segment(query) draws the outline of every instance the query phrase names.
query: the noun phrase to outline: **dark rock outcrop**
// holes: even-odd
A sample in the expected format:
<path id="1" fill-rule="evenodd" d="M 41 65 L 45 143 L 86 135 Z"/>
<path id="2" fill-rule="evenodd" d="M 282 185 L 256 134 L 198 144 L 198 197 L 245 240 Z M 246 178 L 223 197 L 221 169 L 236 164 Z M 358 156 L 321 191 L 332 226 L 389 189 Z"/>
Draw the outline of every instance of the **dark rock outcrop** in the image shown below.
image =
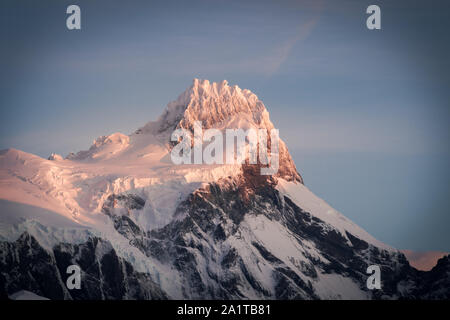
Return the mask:
<path id="1" fill-rule="evenodd" d="M 167 295 L 152 280 L 149 274 L 140 273 L 135 271 L 130 263 L 119 257 L 109 242 L 98 238 L 90 238 L 87 242 L 80 244 L 59 243 L 49 252 L 42 247 L 30 234 L 24 233 L 14 242 L 0 242 L 0 274 L 1 284 L 0 291 L 3 298 L 21 290 L 27 290 L 44 297 L 51 299 L 73 299 L 77 300 L 86 299 L 94 300 L 107 299 L 167 299 Z M 69 290 L 66 285 L 66 281 L 70 274 L 65 273 L 69 265 L 78 265 L 81 270 L 81 288 Z"/>

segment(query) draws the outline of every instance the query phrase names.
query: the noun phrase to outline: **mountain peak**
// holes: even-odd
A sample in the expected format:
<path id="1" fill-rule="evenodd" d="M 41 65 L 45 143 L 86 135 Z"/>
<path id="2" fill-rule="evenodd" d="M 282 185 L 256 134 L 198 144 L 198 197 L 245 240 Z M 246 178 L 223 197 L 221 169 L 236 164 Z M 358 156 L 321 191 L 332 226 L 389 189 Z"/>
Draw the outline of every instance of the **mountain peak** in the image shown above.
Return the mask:
<path id="1" fill-rule="evenodd" d="M 195 89 L 193 88 L 200 89 L 198 88 L 204 89 L 208 89 L 213 88 L 217 89 L 218 88 L 222 88 L 229 87 L 228 82 L 227 80 L 223 80 L 219 83 L 220 82 L 211 82 L 207 79 L 202 79 L 194 78 L 192 82 L 192 86 L 190 88 Z"/>
<path id="2" fill-rule="evenodd" d="M 223 132 L 228 129 L 240 129 L 250 133 L 249 129 L 256 130 L 266 130 L 269 136 L 275 127 L 270 120 L 269 114 L 264 105 L 250 90 L 240 88 L 236 85 L 230 86 L 226 80 L 211 83 L 207 80 L 194 79 L 191 86 L 184 91 L 175 101 L 169 103 L 160 118 L 155 122 L 150 122 L 130 136 L 119 133 L 115 133 L 110 135 L 97 138 L 89 149 L 69 154 L 66 159 L 74 161 L 81 160 L 94 161 L 106 160 L 141 161 L 144 155 L 155 154 L 163 149 L 165 153 L 173 147 L 171 136 L 175 129 L 184 129 L 194 133 L 195 123 L 200 122 L 203 130 L 215 128 Z M 303 183 L 302 178 L 299 174 L 284 142 L 280 138 L 278 148 L 277 176 L 288 181 L 296 181 Z M 256 170 L 265 165 L 256 164 L 249 172 Z M 56 160 L 53 156 L 50 160 Z M 268 144 L 272 143 L 268 140 Z"/>
<path id="3" fill-rule="evenodd" d="M 211 82 L 207 80 L 194 79 L 191 86 L 187 89 L 174 101 L 168 104 L 167 108 L 157 122 L 157 133 L 165 133 L 171 134 L 172 130 L 181 128 L 193 131 L 195 121 L 201 121 L 203 129 L 215 128 L 220 130 L 229 129 L 264 129 L 269 132 L 275 128 L 270 119 L 269 113 L 263 103 L 254 93 L 247 89 L 241 89 L 236 85 L 230 86 L 226 80 L 219 82 Z M 280 169 L 277 175 L 288 180 L 294 180 L 304 183 L 297 170 L 284 142 L 280 140 L 279 151 Z"/>
<path id="4" fill-rule="evenodd" d="M 243 91 L 250 93 L 252 92 L 246 89 L 244 90 L 240 89 L 237 85 L 230 86 L 227 80 L 223 80 L 220 82 L 211 82 L 206 79 L 202 79 L 194 78 L 190 87 L 185 91 L 189 94 L 193 94 L 197 96 L 217 96 L 231 94 L 242 94 Z"/>
<path id="5" fill-rule="evenodd" d="M 269 130 L 274 128 L 269 118 L 269 114 L 264 105 L 253 92 L 247 89 L 241 89 L 236 85 L 230 86 L 227 80 L 219 82 L 212 82 L 195 78 L 192 83 L 176 100 L 169 103 L 163 113 L 156 122 L 149 123 L 138 131 L 138 133 L 148 131 L 158 134 L 180 128 L 192 130 L 195 121 L 201 121 L 204 129 L 213 128 L 235 128 L 239 125 L 244 125 L 244 129 L 249 127 L 258 128 L 265 128 Z"/>
<path id="6" fill-rule="evenodd" d="M 241 89 L 236 85 L 230 86 L 228 81 L 212 82 L 195 78 L 192 83 L 176 100 L 169 103 L 163 113 L 156 122 L 150 122 L 136 131 L 136 134 L 149 133 L 161 137 L 163 141 L 169 142 L 172 132 L 176 129 L 184 129 L 194 132 L 194 122 L 200 121 L 203 129 L 215 128 L 220 130 L 231 129 L 265 129 L 269 132 L 275 128 L 269 117 L 269 113 L 263 103 L 254 93 L 247 89 Z M 289 181 L 293 180 L 303 183 L 302 178 L 299 174 L 284 142 L 280 138 L 279 153 L 280 168 L 277 175 Z"/>

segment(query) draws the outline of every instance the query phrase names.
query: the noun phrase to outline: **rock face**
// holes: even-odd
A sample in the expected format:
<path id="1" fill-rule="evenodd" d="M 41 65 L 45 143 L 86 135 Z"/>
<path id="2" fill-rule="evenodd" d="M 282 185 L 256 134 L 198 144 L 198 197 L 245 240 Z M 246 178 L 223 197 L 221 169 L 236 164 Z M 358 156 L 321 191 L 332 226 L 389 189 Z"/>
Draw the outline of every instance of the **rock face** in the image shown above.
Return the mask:
<path id="1" fill-rule="evenodd" d="M 161 229 L 149 231 L 142 230 L 127 214 L 114 214 L 118 200 L 122 207 L 129 210 L 142 209 L 142 199 L 134 195 L 111 195 L 102 210 L 113 222 L 116 231 L 129 240 L 130 245 L 138 249 L 150 259 L 169 266 L 180 276 L 182 298 L 189 299 L 323 299 L 348 298 L 373 299 L 449 299 L 450 257 L 445 257 L 429 272 L 418 271 L 410 266 L 402 253 L 380 249 L 348 233 L 345 238 L 322 221 L 297 206 L 288 198 L 275 189 L 275 180 L 267 177 L 265 181 L 255 181 L 253 176 L 245 174 L 241 176 L 224 179 L 199 189 L 189 196 L 176 210 L 177 219 Z M 1 253 L 0 265 L 3 297 L 24 289 L 49 299 L 161 299 L 170 298 L 159 285 L 152 280 L 152 275 L 135 272 L 130 263 L 119 257 L 109 242 L 98 238 L 93 238 L 82 244 L 59 243 L 48 253 L 31 235 L 24 233 L 17 241 L 0 243 Z M 297 256 L 293 255 L 286 260 L 284 255 L 268 246 L 266 236 L 255 235 L 249 227 L 258 223 L 264 226 L 276 226 L 287 233 L 283 236 L 275 234 L 267 237 L 280 237 L 281 245 L 280 250 L 286 249 L 285 236 L 300 248 Z M 67 277 L 66 268 L 74 263 L 82 269 L 82 290 L 68 290 L 65 285 Z M 379 265 L 381 269 L 382 290 L 370 290 L 366 288 L 367 267 L 373 264 Z M 328 279 L 327 285 L 339 286 L 332 292 L 322 289 L 324 279 Z"/>
<path id="2" fill-rule="evenodd" d="M 427 272 L 419 271 L 416 272 L 416 278 L 419 283 L 418 287 L 414 289 L 413 294 L 414 296 L 418 296 L 427 299 L 432 299 L 449 300 L 450 298 L 449 287 L 450 289 L 450 255 L 447 255 L 438 260 L 437 265 L 431 270 Z"/>
<path id="3" fill-rule="evenodd" d="M 44 199 L 38 205 L 59 212 L 61 203 L 72 224 L 48 218 L 37 225 L 38 216 L 30 214 L 21 221 L 13 211 L 9 220 L 19 221 L 7 230 L 2 228 L 0 247 L 0 296 L 6 298 L 24 290 L 48 299 L 450 299 L 450 256 L 444 257 L 431 271 L 425 272 L 412 268 L 402 253 L 376 240 L 313 194 L 305 186 L 284 143 L 280 141 L 280 170 L 273 176 L 260 175 L 260 165 L 243 164 L 238 167 L 179 167 L 160 160 L 165 158 L 170 147 L 169 136 L 176 127 L 192 130 L 194 121 L 201 121 L 204 128 L 253 128 L 270 130 L 274 127 L 263 104 L 253 93 L 228 84 L 194 80 L 192 86 L 171 103 L 158 121 L 149 123 L 129 136 L 118 134 L 99 138 L 89 150 L 80 152 L 64 160 L 50 161 L 18 151 L 0 152 L 0 178 L 7 184 L 23 197 L 35 195 L 33 199 Z M 66 288 L 67 267 L 71 265 L 78 265 L 82 271 L 81 290 Z M 381 271 L 381 289 L 367 289 L 367 267 L 378 265 Z M 72 223 L 84 221 L 93 233 L 88 238 L 78 239 Z M 0 219 L 8 213 L 1 211 Z"/>
<path id="4" fill-rule="evenodd" d="M 275 182 L 269 177 L 265 183 L 255 183 L 250 176 L 244 174 L 237 178 L 223 180 L 198 190 L 179 206 L 176 213 L 184 218 L 172 223 L 161 229 L 149 232 L 141 230 L 125 216 L 114 218 L 116 229 L 135 246 L 149 257 L 174 266 L 183 276 L 183 297 L 190 299 L 240 299 L 244 298 L 275 299 L 363 298 L 382 299 L 449 299 L 448 282 L 450 278 L 449 257 L 443 258 L 431 272 L 422 272 L 410 267 L 403 253 L 383 250 L 347 233 L 350 243 L 339 233 L 330 229 L 328 225 L 297 206 L 288 198 L 283 196 L 274 188 Z M 290 257 L 288 263 L 277 257 L 281 253 L 273 251 L 255 236 L 250 242 L 247 233 L 248 221 L 259 220 L 266 224 L 276 224 L 288 232 L 292 240 L 304 249 L 302 256 Z M 380 265 L 382 275 L 382 290 L 372 290 L 366 288 L 367 270 L 368 265 Z M 321 281 L 329 276 L 345 288 L 338 288 L 335 295 L 326 295 L 319 289 Z M 354 296 L 345 292 L 346 281 L 351 281 Z M 261 276 L 262 270 L 271 280 L 267 283 Z M 107 206 L 103 211 L 108 212 Z"/>
<path id="5" fill-rule="evenodd" d="M 10 243 L 1 241 L 0 246 L 1 293 L 3 298 L 15 292 L 26 289 L 26 290 L 50 299 L 90 299 L 94 300 L 105 299 L 167 299 L 166 294 L 151 279 L 151 275 L 135 272 L 131 264 L 118 257 L 111 244 L 104 240 L 97 238 L 92 238 L 88 242 L 81 244 L 60 243 L 49 252 L 40 246 L 36 239 L 27 233 L 23 233 L 17 241 Z M 69 290 L 66 286 L 66 281 L 70 274 L 65 273 L 70 265 L 78 265 L 81 269 L 81 288 Z"/>

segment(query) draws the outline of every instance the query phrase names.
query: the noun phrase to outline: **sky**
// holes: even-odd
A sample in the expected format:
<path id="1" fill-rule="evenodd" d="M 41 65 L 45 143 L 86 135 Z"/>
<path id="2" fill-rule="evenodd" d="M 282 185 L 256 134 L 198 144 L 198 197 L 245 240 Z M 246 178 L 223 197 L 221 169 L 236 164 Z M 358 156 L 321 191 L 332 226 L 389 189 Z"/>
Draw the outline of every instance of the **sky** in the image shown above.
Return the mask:
<path id="1" fill-rule="evenodd" d="M 314 192 L 381 241 L 401 249 L 450 251 L 450 173 L 449 166 L 450 72 L 448 31 L 450 27 L 450 6 L 447 1 L 372 1 L 356 0 L 206 1 L 104 1 L 54 1 L 2 0 L 0 6 L 0 149 L 12 147 L 44 157 L 54 152 L 64 155 L 88 148 L 96 137 L 117 132 L 129 133 L 159 116 L 168 102 L 174 100 L 197 78 L 228 82 L 253 91 L 265 104 L 275 125 L 285 141 L 307 186 Z M 67 30 L 66 25 L 66 7 L 75 3 L 81 7 L 81 30 Z M 368 30 L 366 8 L 373 3 L 381 7 L 381 30 Z"/>

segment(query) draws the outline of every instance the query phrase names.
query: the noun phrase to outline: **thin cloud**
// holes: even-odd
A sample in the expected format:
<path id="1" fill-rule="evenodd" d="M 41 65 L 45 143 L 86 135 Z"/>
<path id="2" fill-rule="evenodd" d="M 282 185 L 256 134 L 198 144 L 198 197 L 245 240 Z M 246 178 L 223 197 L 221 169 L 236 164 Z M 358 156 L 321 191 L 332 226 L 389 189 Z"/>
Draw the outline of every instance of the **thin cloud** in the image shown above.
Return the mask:
<path id="1" fill-rule="evenodd" d="M 271 76 L 277 72 L 280 68 L 283 63 L 287 60 L 294 47 L 297 43 L 305 40 L 311 33 L 314 27 L 317 23 L 319 19 L 319 16 L 316 16 L 304 24 L 300 25 L 298 28 L 298 32 L 295 33 L 297 34 L 284 42 L 284 44 L 279 47 L 274 54 L 264 60 L 271 62 L 264 68 L 267 70 L 267 75 Z"/>

